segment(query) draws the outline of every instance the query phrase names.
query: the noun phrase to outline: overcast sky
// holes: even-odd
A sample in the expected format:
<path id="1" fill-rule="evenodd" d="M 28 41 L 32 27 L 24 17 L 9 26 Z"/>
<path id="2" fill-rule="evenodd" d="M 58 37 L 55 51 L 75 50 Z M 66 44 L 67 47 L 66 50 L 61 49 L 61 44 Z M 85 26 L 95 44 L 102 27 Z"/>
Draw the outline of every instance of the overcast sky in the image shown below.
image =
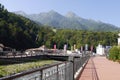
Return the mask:
<path id="1" fill-rule="evenodd" d="M 0 3 L 4 5 L 7 10 L 11 12 L 16 11 L 23 11 L 28 14 L 38 13 L 43 12 L 47 12 L 51 10 L 53 10 L 64 15 L 68 12 L 71 11 L 83 18 L 97 20 L 108 23 L 115 25 L 119 27 L 120 27 L 120 0 L 0 0 Z"/>

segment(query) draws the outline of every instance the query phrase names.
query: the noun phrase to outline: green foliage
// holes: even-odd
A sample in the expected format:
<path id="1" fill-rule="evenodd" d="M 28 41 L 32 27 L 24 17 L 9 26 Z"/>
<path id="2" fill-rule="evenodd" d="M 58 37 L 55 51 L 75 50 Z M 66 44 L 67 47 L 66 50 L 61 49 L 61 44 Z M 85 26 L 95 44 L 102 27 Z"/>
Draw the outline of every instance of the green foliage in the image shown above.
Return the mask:
<path id="1" fill-rule="evenodd" d="M 57 61 L 51 60 L 39 60 L 35 62 L 30 62 L 18 64 L 4 65 L 1 66 L 0 64 L 0 77 L 3 77 L 14 73 L 18 73 L 22 71 L 28 70 L 34 68 L 39 67 L 44 65 L 49 64 L 56 62 Z"/>
<path id="2" fill-rule="evenodd" d="M 7 11 L 1 4 L 0 7 L 0 11 L 1 9 L 0 14 L 0 43 L 2 43 L 7 46 L 9 46 L 13 48 L 20 49 L 18 50 L 23 49 L 29 48 L 37 46 L 36 45 L 35 39 L 36 35 L 38 32 L 40 28 L 37 24 L 32 21 L 31 21 L 28 19 L 21 16 L 18 16 L 12 13 L 8 12 Z"/>
<path id="3" fill-rule="evenodd" d="M 109 55 L 109 59 L 114 61 L 119 60 L 120 60 L 120 47 L 118 46 L 114 46 L 110 49 L 109 53 L 110 51 Z"/>
<path id="4" fill-rule="evenodd" d="M 53 43 L 54 41 L 57 45 L 57 48 L 59 48 L 63 49 L 63 45 L 66 44 L 68 44 L 68 48 L 70 49 L 72 45 L 73 46 L 75 43 L 77 46 L 77 48 L 81 48 L 79 47 L 86 45 L 84 44 L 88 44 L 90 48 L 91 44 L 92 45 L 95 47 L 96 46 L 100 43 L 105 46 L 106 45 L 113 46 L 111 45 L 116 45 L 117 43 L 116 44 L 117 40 L 117 33 L 111 32 L 97 32 L 87 31 L 73 30 L 67 30 L 63 29 L 65 30 L 60 29 L 62 30 L 57 30 L 57 31 L 53 39 Z"/>
<path id="5" fill-rule="evenodd" d="M 7 46 L 18 49 L 19 50 L 24 50 L 28 48 L 38 47 L 44 44 L 48 46 L 46 47 L 50 47 L 49 48 L 53 46 L 51 46 L 52 42 L 52 38 L 54 34 L 54 33 L 51 28 L 49 28 L 45 26 L 39 25 L 32 21 L 19 15 L 14 14 L 9 12 L 5 12 L 7 11 L 2 7 L 0 7 L 1 12 L 0 13 L 0 43 L 1 43 Z"/>
<path id="6" fill-rule="evenodd" d="M 116 45 L 117 43 L 117 37 L 118 37 L 116 32 L 97 32 L 76 30 L 66 29 L 59 29 L 55 30 L 49 27 L 41 25 L 39 25 L 32 21 L 19 15 L 14 14 L 9 12 L 1 5 L 0 6 L 0 39 L 0 43 L 4 44 L 6 46 L 20 50 L 24 50 L 30 48 L 38 47 L 42 45 L 46 45 L 49 48 L 53 48 L 53 45 L 56 44 L 58 49 L 63 49 L 64 44 L 67 44 L 69 50 L 75 43 L 78 49 L 79 48 L 84 45 L 87 44 L 89 45 L 89 48 L 92 44 L 94 47 L 100 43 L 103 45 L 111 45 L 109 46 Z"/>

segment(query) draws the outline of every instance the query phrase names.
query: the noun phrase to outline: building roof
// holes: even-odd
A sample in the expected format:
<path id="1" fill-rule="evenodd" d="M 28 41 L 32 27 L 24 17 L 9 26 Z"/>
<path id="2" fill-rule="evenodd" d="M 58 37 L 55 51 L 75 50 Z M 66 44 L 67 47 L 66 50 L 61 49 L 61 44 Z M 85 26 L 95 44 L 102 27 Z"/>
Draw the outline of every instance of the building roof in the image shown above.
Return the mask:
<path id="1" fill-rule="evenodd" d="M 25 51 L 32 50 L 47 50 L 47 49 L 44 45 L 38 48 L 34 48 L 28 49 Z"/>
<path id="2" fill-rule="evenodd" d="M 4 45 L 0 43 L 0 47 L 2 47 L 3 49 Z"/>

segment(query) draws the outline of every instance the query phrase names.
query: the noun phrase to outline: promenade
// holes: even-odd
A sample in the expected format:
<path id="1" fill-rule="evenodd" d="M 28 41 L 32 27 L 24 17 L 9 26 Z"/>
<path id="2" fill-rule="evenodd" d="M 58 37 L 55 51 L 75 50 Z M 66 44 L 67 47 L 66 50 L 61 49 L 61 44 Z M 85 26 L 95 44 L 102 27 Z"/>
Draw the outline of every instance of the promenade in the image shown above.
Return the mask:
<path id="1" fill-rule="evenodd" d="M 96 57 L 90 58 L 86 66 L 85 67 L 85 68 L 82 73 L 80 78 L 78 79 L 81 80 L 120 80 L 120 64 L 118 62 L 114 62 L 107 59 L 105 58 L 107 57 L 102 57 L 98 56 Z"/>

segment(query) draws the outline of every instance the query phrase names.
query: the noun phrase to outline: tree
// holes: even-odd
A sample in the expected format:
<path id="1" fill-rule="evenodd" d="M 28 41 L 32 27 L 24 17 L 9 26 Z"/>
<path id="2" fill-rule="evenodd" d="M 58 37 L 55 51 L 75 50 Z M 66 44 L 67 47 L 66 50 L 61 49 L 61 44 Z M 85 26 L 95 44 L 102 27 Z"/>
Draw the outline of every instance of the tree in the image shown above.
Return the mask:
<path id="1" fill-rule="evenodd" d="M 110 49 L 109 53 L 110 51 L 109 55 L 109 59 L 114 61 L 118 60 L 118 56 L 120 52 L 120 48 L 119 50 L 118 46 L 114 46 Z"/>

